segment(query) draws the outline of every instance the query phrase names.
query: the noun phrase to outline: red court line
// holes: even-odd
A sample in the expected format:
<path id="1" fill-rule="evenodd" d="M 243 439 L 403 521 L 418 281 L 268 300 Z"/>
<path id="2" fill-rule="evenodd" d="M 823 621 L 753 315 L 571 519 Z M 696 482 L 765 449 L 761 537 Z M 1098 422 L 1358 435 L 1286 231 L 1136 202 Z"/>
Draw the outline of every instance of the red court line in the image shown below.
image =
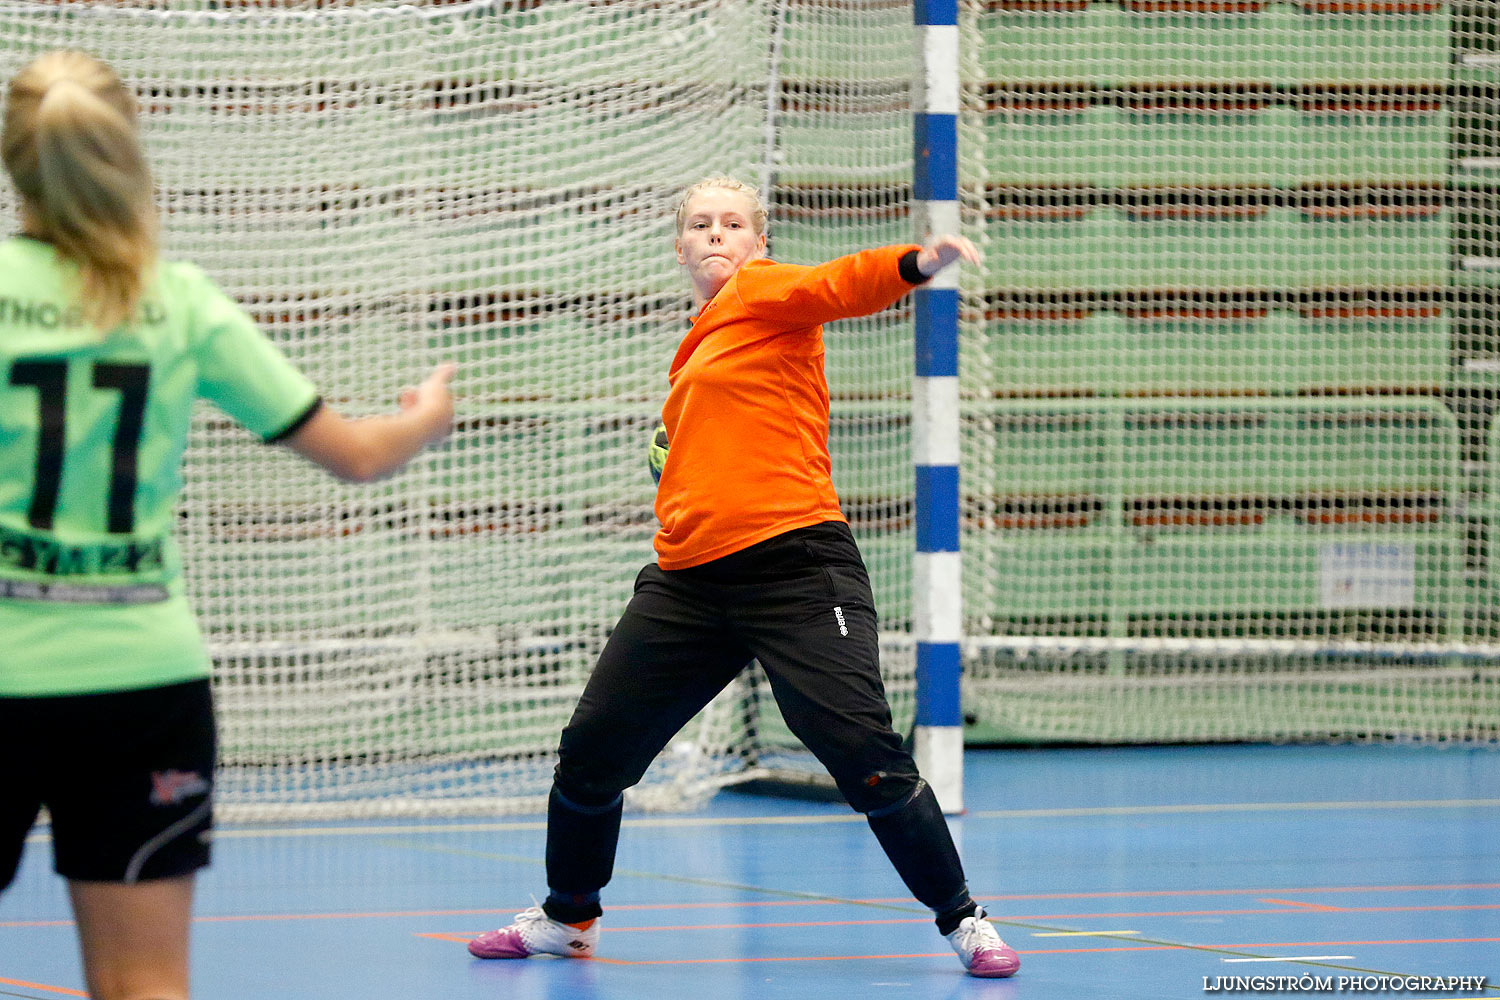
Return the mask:
<path id="1" fill-rule="evenodd" d="M 648 960 L 628 960 L 605 958 L 594 956 L 586 961 L 629 966 L 664 965 L 753 963 L 757 964 L 772 963 L 811 962 L 860 961 L 919 958 L 931 958 L 952 957 L 952 951 L 937 953 L 808 956 L 791 956 L 740 958 L 715 958 Z"/>
<path id="2" fill-rule="evenodd" d="M 407 917 L 473 915 L 514 915 L 527 907 L 524 903 L 499 908 L 408 911 L 387 911 L 295 914 L 297 913 L 194 916 L 194 922 L 214 922 L 398 918 Z M 870 901 L 835 899 L 810 900 L 766 900 L 610 905 L 610 912 L 645 910 L 686 910 L 693 909 L 843 905 Z M 73 920 L 47 920 L 43 921 L 0 921 L 0 928 L 43 927 L 73 927 Z M 908 898 L 905 903 L 915 905 Z"/>
<path id="3" fill-rule="evenodd" d="M 1138 898 L 1167 896 L 1261 895 L 1278 894 L 1467 890 L 1483 890 L 1500 889 L 1500 883 L 1479 883 L 1471 884 L 1336 886 L 1292 888 L 1288 887 L 1264 888 L 1160 890 L 1102 892 L 1098 893 L 1069 893 L 990 895 L 975 897 L 983 900 L 1097 899 L 1102 898 Z M 866 900 L 866 902 L 894 902 L 898 899 L 885 900 Z"/>
<path id="4" fill-rule="evenodd" d="M 1321 909 L 1307 910 L 1296 908 L 1287 910 L 1261 909 L 1177 911 L 1103 912 L 1097 913 L 1020 915 L 1007 917 L 1010 922 L 1026 921 L 1197 916 L 1232 915 L 1285 915 L 1301 913 L 1322 913 Z M 743 923 L 672 925 L 626 927 L 610 926 L 610 932 L 637 931 L 676 931 L 702 929 L 741 929 L 828 926 L 854 926 L 907 923 L 918 924 L 931 922 L 929 917 L 905 919 Z M 1500 909 L 1500 903 L 1471 906 L 1395 907 L 1370 907 L 1330 909 L 1338 913 L 1414 912 L 1437 912 Z"/>
<path id="5" fill-rule="evenodd" d="M 520 910 L 516 906 L 497 909 L 362 912 L 336 913 L 220 915 L 212 916 L 197 915 L 191 919 L 195 923 L 258 922 L 355 919 L 403 918 L 427 916 L 478 915 L 513 915 Z M 52 920 L 48 921 L 12 921 L 0 922 L 0 928 L 74 927 L 74 920 Z"/>
<path id="6" fill-rule="evenodd" d="M 1131 898 L 1322 893 L 1482 890 L 1500 889 L 1500 883 L 1469 884 L 1324 887 L 1263 889 L 1161 890 L 1125 892 L 982 895 L 975 897 L 982 901 L 1008 901 Z M 520 904 L 497 908 L 433 910 L 222 915 L 195 915 L 194 922 L 209 923 L 273 921 L 406 918 L 410 917 L 513 914 L 525 908 Z M 830 906 L 893 903 L 912 905 L 910 898 L 891 898 L 721 901 L 610 905 L 610 912 L 744 908 Z M 1216 910 L 1117 912 L 1022 915 L 995 913 L 995 917 L 1007 920 L 1105 918 L 1263 914 L 1281 911 L 1261 909 L 1245 910 Z M 1329 907 L 1289 900 L 1266 900 L 1295 909 L 1347 912 L 1412 912 L 1500 908 L 1500 904 L 1390 907 Z M 72 920 L 49 920 L 41 921 L 0 921 L 0 928 L 43 927 L 72 927 Z"/>
<path id="7" fill-rule="evenodd" d="M 212 923 L 250 921 L 356 919 L 400 918 L 422 916 L 489 915 L 513 914 L 519 911 L 516 907 L 494 909 L 470 909 L 415 911 L 380 911 L 341 913 L 272 914 L 194 916 L 194 922 Z"/>
<path id="8" fill-rule="evenodd" d="M 329 913 L 283 914 L 198 915 L 191 918 L 196 923 L 356 919 L 420 917 L 425 916 L 486 915 L 508 915 L 518 912 L 517 906 L 497 909 L 475 909 L 408 911 L 385 911 Z M 75 924 L 73 920 L 50 920 L 46 921 L 10 921 L 0 922 L 0 928 L 47 927 L 70 927 Z"/>
<path id="9" fill-rule="evenodd" d="M 1500 937 L 1427 937 L 1427 939 L 1393 940 L 1381 942 L 1263 942 L 1256 945 L 1153 945 L 1123 946 L 1119 948 L 1083 948 L 1015 949 L 1019 955 L 1080 955 L 1098 952 L 1230 952 L 1253 948 L 1309 948 L 1332 945 L 1348 946 L 1357 945 L 1487 945 L 1492 942 L 1500 942 Z"/>
<path id="10" fill-rule="evenodd" d="M 606 928 L 609 933 L 678 932 L 684 931 L 869 926 L 931 923 L 931 917 L 906 918 L 713 923 L 623 926 L 609 924 Z M 1010 922 L 1091 919 L 1170 917 L 1226 915 L 1266 915 L 1317 914 L 1325 912 L 1325 908 L 1306 909 L 1296 906 L 1286 909 L 1240 909 L 1177 911 L 1158 911 L 1015 915 L 1004 919 Z M 1500 909 L 1500 903 L 1469 906 L 1393 907 L 1326 908 L 1330 912 L 1341 913 L 1394 912 L 1436 912 L 1440 911 Z"/>
<path id="11" fill-rule="evenodd" d="M 1004 923 L 1021 921 L 1247 915 L 1284 915 L 1290 913 L 1370 913 L 1479 911 L 1500 909 L 1500 903 L 1409 906 L 1334 907 L 1288 900 L 1265 899 L 1281 908 L 1217 909 L 1155 911 L 1114 911 L 1028 914 L 994 913 L 994 918 Z M 210 923 L 356 919 L 395 919 L 415 917 L 471 915 L 508 915 L 519 911 L 517 906 L 493 909 L 473 909 L 291 914 L 263 914 L 194 916 L 194 923 Z M 816 926 L 892 923 L 923 923 L 930 917 L 888 920 L 745 923 L 714 925 L 673 925 L 658 927 L 611 927 L 611 931 L 729 928 Z M 610 906 L 608 911 L 673 910 L 765 907 L 783 905 L 845 905 L 844 900 L 786 902 L 758 901 Z M 0 922 L 0 928 L 47 927 L 71 927 L 74 921 L 66 920 Z M 869 901 L 850 900 L 851 905 Z"/>
<path id="12" fill-rule="evenodd" d="M 1457 939 L 1416 939 L 1341 941 L 1317 941 L 1208 945 L 1171 944 L 1059 949 L 1016 949 L 1020 955 L 1045 955 L 1161 951 L 1231 951 L 1258 948 L 1298 948 L 1314 946 L 1401 945 L 1449 943 L 1485 943 L 1500 942 L 1500 938 L 1461 938 Z M 951 957 L 951 952 L 898 954 L 787 956 L 638 960 L 613 959 L 596 956 L 584 960 L 609 964 L 638 966 L 699 964 L 819 962 Z M 416 936 L 466 943 L 469 938 L 445 934 L 420 934 Z"/>
<path id="13" fill-rule="evenodd" d="M 1023 954 L 1061 954 L 1085 952 L 1132 951 L 1190 949 L 1194 946 L 1179 945 L 1140 945 L 1103 948 L 1075 948 L 1065 949 L 1017 950 Z M 417 937 L 467 944 L 475 936 L 475 932 L 420 932 L 413 935 Z M 609 928 L 608 933 L 612 935 L 620 932 L 619 928 Z M 952 954 L 950 952 L 932 953 L 929 957 Z M 753 961 L 757 959 L 744 958 L 743 961 Z M 752 928 L 760 925 L 744 925 Z M 646 928 L 637 928 L 634 930 L 646 930 Z M 887 957 L 904 957 L 902 956 L 883 956 Z M 647 964 L 642 962 L 630 964 Z"/>
<path id="14" fill-rule="evenodd" d="M 1267 898 L 1258 901 L 1265 903 L 1275 904 L 1283 906 L 1327 912 L 1345 912 L 1345 908 L 1307 902 Z"/>
<path id="15" fill-rule="evenodd" d="M 1226 949 L 1274 948 L 1292 947 L 1297 948 L 1319 946 L 1400 945 L 1461 943 L 1491 943 L 1500 942 L 1500 937 L 1484 938 L 1401 939 L 1379 940 L 1343 940 L 1247 943 L 1215 946 Z"/>
<path id="16" fill-rule="evenodd" d="M 627 932 L 668 932 L 700 930 L 763 929 L 817 927 L 895 925 L 900 924 L 932 924 L 932 917 L 916 917 L 914 918 L 850 920 L 804 921 L 669 925 L 622 927 L 607 925 L 606 929 L 611 934 Z"/>
<path id="17" fill-rule="evenodd" d="M 725 901 L 610 905 L 608 909 L 612 912 L 617 911 L 632 911 L 721 908 L 730 906 L 765 907 L 790 907 L 840 905 L 848 903 L 900 903 L 913 904 L 914 900 L 907 898 L 873 899 L 853 900 L 838 898 L 818 898 L 814 899 L 780 900 L 751 900 L 740 903 Z"/>
<path id="18" fill-rule="evenodd" d="M 69 996 L 88 997 L 87 993 L 69 988 L 0 977 L 0 984 L 40 990 Z"/>
<path id="19" fill-rule="evenodd" d="M 1149 945 L 1085 948 L 1045 949 L 1017 950 L 1018 954 L 1037 955 L 1053 955 L 1095 953 L 1130 952 L 1180 950 L 1212 950 L 1212 946 L 1197 946 L 1165 944 L 1161 945 Z"/>
<path id="20" fill-rule="evenodd" d="M 1344 886 L 1121 891 L 1086 893 L 992 894 L 975 896 L 981 901 L 1006 901 L 1092 899 L 1326 893 L 1489 890 L 1500 889 L 1500 883 Z M 907 896 L 882 898 L 721 901 L 610 905 L 609 911 L 676 910 L 725 908 L 821 906 L 855 904 L 913 904 Z M 526 906 L 518 904 L 502 908 L 412 911 L 387 911 L 336 913 L 197 916 L 193 920 L 200 922 L 275 920 L 352 919 L 421 916 L 492 915 L 518 912 Z M 0 927 L 72 926 L 72 920 L 49 921 L 0 921 Z M 1312 905 L 1284 901 L 1289 905 Z M 1103 914 L 1107 916 L 1122 916 L 1127 914 Z"/>
<path id="21" fill-rule="evenodd" d="M 1120 891 L 1085 893 L 997 894 L 975 895 L 979 901 L 1008 901 L 1130 898 L 1325 893 L 1433 891 L 1460 891 L 1500 889 L 1500 883 L 1459 884 L 1346 886 Z M 710 902 L 609 905 L 609 911 L 708 908 L 730 906 L 798 906 L 855 904 L 912 904 L 910 897 L 882 897 L 878 898 L 844 899 L 766 900 L 739 903 L 718 901 Z"/>
<path id="22" fill-rule="evenodd" d="M 933 921 L 929 916 L 917 918 L 825 921 L 738 923 L 639 926 L 623 927 L 608 925 L 604 929 L 611 935 L 626 933 L 650 933 L 715 930 L 769 929 L 794 928 L 929 924 Z M 416 936 L 468 941 L 479 932 L 417 932 Z"/>
<path id="23" fill-rule="evenodd" d="M 1500 904 L 1462 904 L 1418 906 L 1352 907 L 1330 907 L 1308 906 L 1287 903 L 1284 908 L 1218 909 L 1167 911 L 1110 911 L 1087 913 L 1010 914 L 994 912 L 989 916 L 1001 922 L 1079 919 L 1092 919 L 1206 916 L 1316 914 L 1327 912 L 1342 914 L 1372 913 L 1474 911 L 1500 909 Z"/>

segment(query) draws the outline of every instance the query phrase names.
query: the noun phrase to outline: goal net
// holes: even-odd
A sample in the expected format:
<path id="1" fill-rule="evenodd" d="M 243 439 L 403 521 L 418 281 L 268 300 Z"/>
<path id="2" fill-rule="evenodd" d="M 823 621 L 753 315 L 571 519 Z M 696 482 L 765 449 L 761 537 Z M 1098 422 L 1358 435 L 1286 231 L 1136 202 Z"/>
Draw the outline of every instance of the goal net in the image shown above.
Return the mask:
<path id="1" fill-rule="evenodd" d="M 1390 738 L 1491 741 L 1500 737 L 1500 675 L 1496 669 L 1494 417 L 1499 353 L 1495 292 L 1500 266 L 1494 186 L 1500 151 L 1496 5 L 1412 0 L 1020 2 L 967 3 L 973 65 L 965 87 L 969 218 L 988 255 L 983 287 L 967 288 L 964 354 L 967 677 L 965 706 L 990 738 L 1063 741 Z"/>
<path id="2" fill-rule="evenodd" d="M 213 659 L 222 738 L 221 803 L 229 818 L 366 814 L 450 814 L 535 809 L 545 803 L 558 735 L 650 549 L 655 525 L 645 447 L 667 392 L 666 369 L 690 317 L 689 290 L 674 259 L 672 217 L 680 190 L 709 174 L 731 173 L 768 190 L 776 255 L 806 262 L 909 237 L 911 25 L 907 4 L 654 0 L 394 4 L 100 0 L 66 4 L 0 3 L 0 74 L 53 46 L 81 47 L 111 62 L 137 91 L 164 218 L 167 256 L 194 260 L 245 307 L 342 412 L 381 412 L 438 361 L 457 361 L 458 427 L 447 445 L 378 486 L 342 486 L 283 449 L 265 447 L 206 406 L 193 427 L 179 529 L 190 588 Z M 846 325 L 829 339 L 840 469 L 851 478 L 851 501 L 878 538 L 869 557 L 887 607 L 904 603 L 911 555 L 880 536 L 909 490 L 910 316 L 899 311 Z M 765 752 L 792 746 L 752 672 L 691 724 L 633 797 L 639 805 L 679 806 L 761 766 Z"/>
<path id="3" fill-rule="evenodd" d="M 0 2 L 0 75 L 46 48 L 75 45 L 107 58 L 138 91 L 170 255 L 203 265 L 346 413 L 380 412 L 439 360 L 457 361 L 458 426 L 448 444 L 384 484 L 346 487 L 203 408 L 193 430 L 179 531 L 191 590 L 212 655 L 222 732 L 221 802 L 228 818 L 531 811 L 544 802 L 558 735 L 651 547 L 653 490 L 644 455 L 690 304 L 670 246 L 676 194 L 706 174 L 732 172 L 767 191 L 774 257 L 801 263 L 911 237 L 913 18 L 907 0 L 483 0 L 402 4 L 325 0 L 82 0 L 55 4 Z M 1494 738 L 1500 709 L 1487 544 L 1494 504 L 1485 463 L 1500 352 L 1495 329 L 1496 16 L 1481 3 L 961 2 L 963 219 L 987 263 L 962 277 L 965 705 L 976 739 L 1096 741 L 1355 737 Z M 827 331 L 835 481 L 870 568 L 886 635 L 884 671 L 900 729 L 913 717 L 911 313 L 905 305 Z M 637 807 L 681 808 L 727 782 L 805 764 L 753 669 L 687 727 L 632 798 Z"/>

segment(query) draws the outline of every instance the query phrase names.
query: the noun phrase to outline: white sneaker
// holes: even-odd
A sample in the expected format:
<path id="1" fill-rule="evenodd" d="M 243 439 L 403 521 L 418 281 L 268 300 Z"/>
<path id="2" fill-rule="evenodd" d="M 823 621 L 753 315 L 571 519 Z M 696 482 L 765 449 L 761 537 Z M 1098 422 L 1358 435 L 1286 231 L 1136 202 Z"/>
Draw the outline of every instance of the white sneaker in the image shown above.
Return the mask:
<path id="1" fill-rule="evenodd" d="M 966 918 L 947 938 L 971 976 L 987 978 L 1005 978 L 1014 975 L 1019 970 L 1020 962 L 1018 954 L 1005 944 L 989 921 L 983 908 L 978 908 L 973 916 Z"/>
<path id="2" fill-rule="evenodd" d="M 487 959 L 505 959 L 524 958 L 539 954 L 548 954 L 566 957 L 585 958 L 593 955 L 600 935 L 600 921 L 596 918 L 584 929 L 550 919 L 538 905 L 518 913 L 512 925 L 480 935 L 469 942 L 468 951 L 476 957 Z"/>

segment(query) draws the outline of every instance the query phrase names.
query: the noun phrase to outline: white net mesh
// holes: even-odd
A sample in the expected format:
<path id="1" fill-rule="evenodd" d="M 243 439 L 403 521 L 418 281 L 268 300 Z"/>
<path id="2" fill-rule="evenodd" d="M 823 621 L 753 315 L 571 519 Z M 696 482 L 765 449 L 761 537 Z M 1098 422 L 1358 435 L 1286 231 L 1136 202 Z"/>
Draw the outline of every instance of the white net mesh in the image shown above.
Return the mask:
<path id="1" fill-rule="evenodd" d="M 654 524 L 644 451 L 689 303 L 669 245 L 675 193 L 706 174 L 731 171 L 768 189 L 775 257 L 800 263 L 910 237 L 912 26 L 906 0 L 622 0 L 421 4 L 123 1 L 0 5 L 0 74 L 58 44 L 87 48 L 109 60 L 138 88 L 172 256 L 198 261 L 348 413 L 380 411 L 438 360 L 458 361 L 459 427 L 448 445 L 384 485 L 347 488 L 205 410 L 195 428 L 180 526 L 192 590 L 215 659 L 229 816 L 534 810 L 546 792 L 557 735 L 649 549 Z M 1480 3 L 962 0 L 962 214 L 988 262 L 963 278 L 965 704 L 979 738 L 1099 741 L 1403 736 L 1495 740 L 1500 710 L 1496 609 L 1488 551 L 1497 504 L 1487 464 L 1500 349 L 1496 326 L 1497 14 Z M 898 727 L 911 721 L 911 317 L 906 305 L 828 331 L 835 478 L 875 582 Z M 677 805 L 796 749 L 751 673 L 701 716 L 651 773 L 638 804 Z"/>
<path id="2" fill-rule="evenodd" d="M 971 642 L 966 706 L 991 736 L 1027 740 L 1147 740 L 1361 738 L 1497 739 L 1500 717 L 1490 539 L 1495 500 L 1486 466 L 1496 387 L 1496 31 L 1494 4 L 1426 2 L 1001 2 L 965 5 L 978 55 L 965 80 L 969 215 L 988 255 L 984 287 L 967 289 L 964 356 L 967 621 Z"/>
<path id="3" fill-rule="evenodd" d="M 667 389 L 665 371 L 688 318 L 689 297 L 671 250 L 672 215 L 679 190 L 708 174 L 727 172 L 769 187 L 775 254 L 804 263 L 908 237 L 910 13 L 904 4 L 635 0 L 408 5 L 164 2 L 0 5 L 0 74 L 53 46 L 82 47 L 110 61 L 137 90 L 165 217 L 168 255 L 195 261 L 238 299 L 343 412 L 382 411 L 438 360 L 458 362 L 459 427 L 447 447 L 377 487 L 343 487 L 281 449 L 264 447 L 205 407 L 194 430 L 180 528 L 191 591 L 214 657 L 223 739 L 222 801 L 229 816 L 469 812 L 537 808 L 548 787 L 557 737 L 640 566 L 651 559 L 652 489 L 644 452 Z M 879 535 L 908 491 L 909 317 L 899 313 L 850 324 L 829 339 L 840 473 L 854 479 L 857 528 L 877 535 L 870 556 L 888 606 L 905 602 L 907 553 Z M 673 806 L 757 766 L 760 750 L 788 739 L 750 676 L 709 709 L 651 774 L 637 802 Z"/>

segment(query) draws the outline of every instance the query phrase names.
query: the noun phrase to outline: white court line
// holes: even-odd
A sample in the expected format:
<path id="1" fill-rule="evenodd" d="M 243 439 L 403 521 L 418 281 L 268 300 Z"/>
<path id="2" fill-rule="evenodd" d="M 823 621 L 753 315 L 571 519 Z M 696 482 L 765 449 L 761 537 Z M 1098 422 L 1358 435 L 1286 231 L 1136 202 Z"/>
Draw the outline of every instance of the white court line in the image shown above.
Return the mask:
<path id="1" fill-rule="evenodd" d="M 1248 958 L 1227 958 L 1222 960 L 1227 963 L 1253 963 L 1276 962 L 1315 961 L 1340 960 L 1352 960 L 1356 956 L 1344 955 L 1325 955 L 1323 956 L 1292 956 Z"/>
<path id="2" fill-rule="evenodd" d="M 1272 812 L 1333 811 L 1374 809 L 1378 810 L 1460 808 L 1500 808 L 1500 798 L 1482 799 L 1434 800 L 1388 800 L 1222 803 L 1063 808 L 1051 809 L 978 811 L 966 813 L 967 818 L 1045 818 L 1107 816 L 1125 816 L 1222 813 L 1229 812 Z"/>
<path id="3" fill-rule="evenodd" d="M 1500 808 L 1500 798 L 1475 799 L 1275 802 L 1222 803 L 970 811 L 958 818 L 972 820 L 1069 818 L 1103 816 L 1142 816 L 1228 813 L 1305 812 L 1371 810 L 1414 810 Z M 508 821 L 381 825 L 217 828 L 212 835 L 216 839 L 263 839 L 289 837 L 385 836 L 546 830 L 546 819 Z M 864 823 L 863 815 L 851 812 L 822 815 L 743 817 L 627 817 L 622 825 L 632 828 L 673 828 L 806 825 Z M 50 833 L 41 830 L 28 836 L 28 842 L 50 842 Z"/>

